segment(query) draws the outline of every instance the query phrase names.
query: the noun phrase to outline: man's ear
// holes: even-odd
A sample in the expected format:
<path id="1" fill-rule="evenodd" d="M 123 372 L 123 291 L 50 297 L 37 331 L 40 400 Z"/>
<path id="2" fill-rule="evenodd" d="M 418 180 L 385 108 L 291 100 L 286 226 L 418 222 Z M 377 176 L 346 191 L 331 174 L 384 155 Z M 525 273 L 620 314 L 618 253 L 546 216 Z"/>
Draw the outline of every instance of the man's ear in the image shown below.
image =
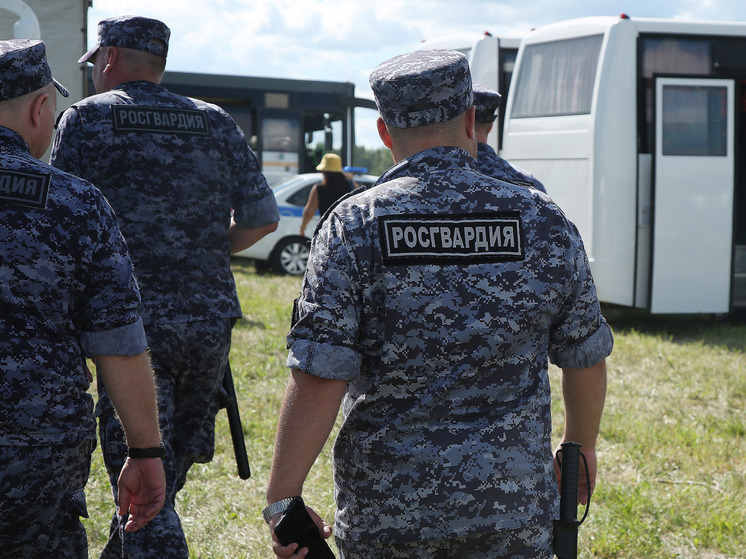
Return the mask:
<path id="1" fill-rule="evenodd" d="M 383 119 L 379 116 L 376 122 L 379 135 L 382 141 L 386 148 L 391 149 L 392 145 L 391 138 L 388 130 Z"/>
<path id="2" fill-rule="evenodd" d="M 34 128 L 39 128 L 42 124 L 42 115 L 46 103 L 50 102 L 50 97 L 48 93 L 39 93 L 28 106 L 29 116 L 31 122 Z"/>
<path id="3" fill-rule="evenodd" d="M 470 140 L 475 138 L 475 107 L 471 106 L 464 114 L 464 124 L 467 136 Z"/>
<path id="4" fill-rule="evenodd" d="M 101 73 L 107 74 L 112 72 L 119 58 L 117 49 L 113 47 L 105 47 L 106 49 L 104 54 L 105 58 L 105 63 Z"/>

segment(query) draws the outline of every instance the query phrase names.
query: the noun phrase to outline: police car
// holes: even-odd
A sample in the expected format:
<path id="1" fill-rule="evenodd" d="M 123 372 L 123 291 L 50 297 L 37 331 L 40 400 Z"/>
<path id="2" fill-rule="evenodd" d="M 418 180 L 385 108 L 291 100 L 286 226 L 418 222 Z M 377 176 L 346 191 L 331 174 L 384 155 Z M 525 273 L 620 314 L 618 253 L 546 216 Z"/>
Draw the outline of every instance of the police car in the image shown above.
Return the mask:
<path id="1" fill-rule="evenodd" d="M 253 259 L 259 268 L 271 268 L 278 273 L 293 275 L 302 275 L 305 271 L 309 255 L 310 237 L 299 235 L 303 209 L 313 186 L 323 180 L 323 173 L 307 173 L 297 175 L 272 186 L 279 210 L 280 219 L 277 229 L 260 240 L 249 248 L 235 254 L 234 256 Z M 359 187 L 371 185 L 377 180 L 376 176 L 365 174 L 363 169 L 345 167 L 345 171 L 354 173 L 352 178 Z M 305 229 L 306 235 L 312 235 L 320 217 L 318 211 Z"/>

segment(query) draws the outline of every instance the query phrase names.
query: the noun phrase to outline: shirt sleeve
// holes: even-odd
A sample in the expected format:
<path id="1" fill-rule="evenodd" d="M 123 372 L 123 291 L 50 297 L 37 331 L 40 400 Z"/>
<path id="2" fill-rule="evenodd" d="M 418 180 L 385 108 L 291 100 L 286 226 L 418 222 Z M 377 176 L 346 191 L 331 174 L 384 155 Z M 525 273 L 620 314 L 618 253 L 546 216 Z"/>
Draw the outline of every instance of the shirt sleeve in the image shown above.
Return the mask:
<path id="1" fill-rule="evenodd" d="M 601 313 L 601 309 L 586 252 L 579 234 L 575 226 L 568 222 L 570 229 L 570 259 L 568 265 L 573 271 L 571 288 L 558 317 L 553 324 L 550 333 L 548 356 L 551 362 L 562 368 L 589 368 L 610 355 L 613 347 L 613 336 L 610 328 Z"/>
<path id="2" fill-rule="evenodd" d="M 75 322 L 81 333 L 81 344 L 87 356 L 104 355 L 136 355 L 145 350 L 147 345 L 143 327 L 138 311 L 140 296 L 127 246 L 111 208 L 99 191 L 93 187 L 93 201 L 88 236 L 79 240 L 88 245 L 84 291 L 76 309 Z"/>
<path id="3" fill-rule="evenodd" d="M 360 329 L 360 306 L 361 294 L 357 271 L 351 251 L 346 242 L 337 217 L 332 215 L 315 236 L 301 295 L 298 301 L 298 320 L 288 335 L 289 354 L 287 360 L 288 366 L 322 378 L 351 381 L 361 373 L 362 357 L 357 345 Z"/>

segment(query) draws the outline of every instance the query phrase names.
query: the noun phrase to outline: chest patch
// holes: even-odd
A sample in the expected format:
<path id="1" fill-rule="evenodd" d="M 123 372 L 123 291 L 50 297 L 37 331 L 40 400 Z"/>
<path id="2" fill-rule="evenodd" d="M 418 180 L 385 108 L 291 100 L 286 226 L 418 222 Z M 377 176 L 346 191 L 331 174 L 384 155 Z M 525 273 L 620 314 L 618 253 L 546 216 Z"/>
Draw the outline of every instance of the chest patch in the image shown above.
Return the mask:
<path id="1" fill-rule="evenodd" d="M 503 212 L 498 214 L 458 216 L 385 216 L 380 219 L 383 256 L 386 263 L 391 264 L 417 263 L 424 264 L 460 263 L 464 264 L 523 260 L 525 256 L 521 216 L 519 212 Z"/>
<path id="2" fill-rule="evenodd" d="M 49 191 L 50 175 L 23 172 L 12 170 L 0 169 L 0 201 L 11 204 L 40 209 L 46 208 Z"/>
<path id="3" fill-rule="evenodd" d="M 194 109 L 182 109 L 162 107 L 153 107 L 122 105 L 111 105 L 114 121 L 114 129 L 118 132 L 138 132 L 161 133 L 193 135 L 209 135 L 209 126 L 205 111 Z"/>

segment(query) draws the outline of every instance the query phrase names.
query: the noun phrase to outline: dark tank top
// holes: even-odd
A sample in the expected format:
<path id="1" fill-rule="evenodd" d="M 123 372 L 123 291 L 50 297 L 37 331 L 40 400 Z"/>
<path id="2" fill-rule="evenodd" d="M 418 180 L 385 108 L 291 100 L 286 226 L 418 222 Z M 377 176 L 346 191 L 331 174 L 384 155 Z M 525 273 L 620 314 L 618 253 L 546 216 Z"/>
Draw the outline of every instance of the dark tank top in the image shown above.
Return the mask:
<path id="1" fill-rule="evenodd" d="M 353 189 L 347 180 L 343 183 L 340 181 L 334 185 L 318 183 L 317 187 L 319 212 L 323 216 L 329 208 L 331 206 L 342 196 Z"/>

